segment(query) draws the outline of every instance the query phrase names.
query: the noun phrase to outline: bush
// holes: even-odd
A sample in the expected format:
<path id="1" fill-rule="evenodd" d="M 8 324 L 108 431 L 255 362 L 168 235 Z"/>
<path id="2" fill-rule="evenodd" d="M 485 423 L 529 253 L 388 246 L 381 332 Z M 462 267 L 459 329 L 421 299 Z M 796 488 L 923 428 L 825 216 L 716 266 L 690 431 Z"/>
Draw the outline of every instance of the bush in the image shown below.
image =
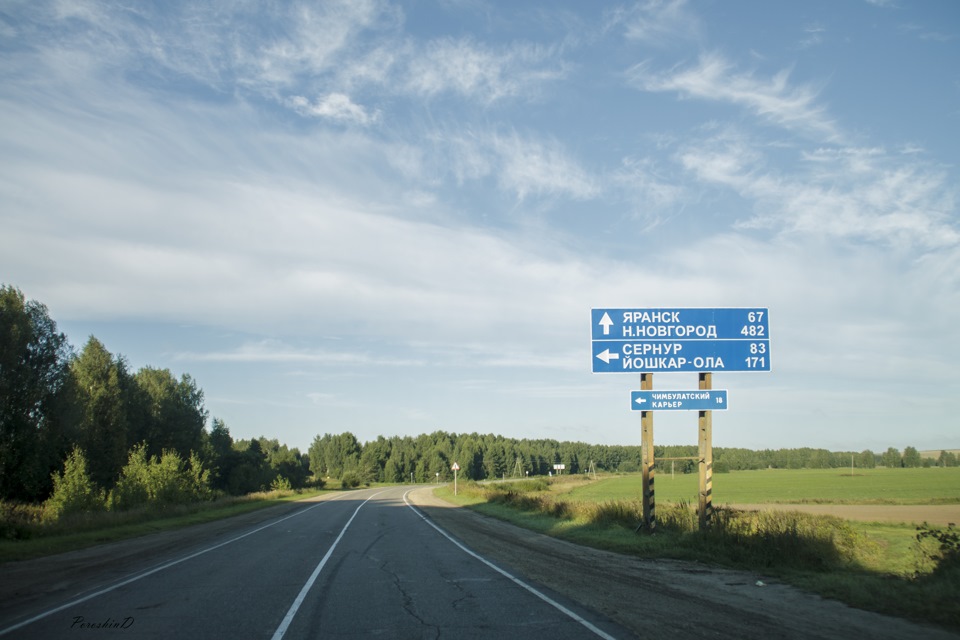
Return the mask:
<path id="1" fill-rule="evenodd" d="M 960 532 L 952 524 L 946 529 L 932 528 L 925 521 L 922 526 L 917 527 L 918 532 L 916 536 L 917 546 L 924 563 L 933 567 L 931 575 L 960 574 Z M 923 572 L 922 567 L 918 574 Z"/>
<path id="2" fill-rule="evenodd" d="M 282 476 L 277 476 L 271 483 L 271 491 L 287 491 L 292 490 L 292 486 L 289 480 Z"/>
<path id="3" fill-rule="evenodd" d="M 84 453 L 79 447 L 75 447 L 64 463 L 64 473 L 55 472 L 52 474 L 53 492 L 49 499 L 44 503 L 44 520 L 53 522 L 70 515 L 101 511 L 105 506 L 104 492 L 90 478 Z"/>
<path id="4" fill-rule="evenodd" d="M 359 473 L 351 471 L 344 473 L 341 482 L 341 486 L 343 489 L 359 487 L 363 482 Z"/>
<path id="5" fill-rule="evenodd" d="M 743 512 L 734 510 L 724 510 L 728 512 L 714 519 L 713 527 L 704 535 L 737 551 L 742 556 L 750 556 L 753 563 L 768 566 L 792 566 L 803 569 L 828 570 L 855 562 L 862 550 L 870 546 L 865 536 L 857 531 L 846 521 L 837 517 L 786 511 Z"/>
<path id="6" fill-rule="evenodd" d="M 31 538 L 39 530 L 44 518 L 44 508 L 40 505 L 25 504 L 13 502 L 0 501 L 0 539 L 13 540 L 21 540 Z"/>
<path id="7" fill-rule="evenodd" d="M 165 449 L 159 458 L 147 456 L 145 443 L 131 449 L 127 465 L 122 469 L 120 479 L 109 497 L 108 503 L 111 510 L 128 510 L 146 506 L 162 508 L 209 499 L 213 496 L 209 486 L 209 471 L 204 469 L 198 456 L 192 453 L 186 465 L 177 452 Z"/>

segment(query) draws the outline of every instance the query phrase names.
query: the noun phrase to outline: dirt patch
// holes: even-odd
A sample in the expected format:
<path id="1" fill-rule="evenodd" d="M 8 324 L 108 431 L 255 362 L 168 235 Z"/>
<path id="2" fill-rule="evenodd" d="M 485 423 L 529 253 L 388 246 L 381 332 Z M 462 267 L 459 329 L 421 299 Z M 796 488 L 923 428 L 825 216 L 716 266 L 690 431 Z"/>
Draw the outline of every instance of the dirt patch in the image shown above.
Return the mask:
<path id="1" fill-rule="evenodd" d="M 932 627 L 857 609 L 813 595 L 758 574 L 715 568 L 697 563 L 666 560 L 645 560 L 583 547 L 545 536 L 454 506 L 434 496 L 430 488 L 413 491 L 409 496 L 421 511 L 482 556 L 523 578 L 529 579 L 573 601 L 602 613 L 640 637 L 769 639 L 774 638 L 864 638 L 899 639 L 908 637 L 955 638 L 960 636 Z"/>
<path id="2" fill-rule="evenodd" d="M 733 508 L 748 511 L 772 510 L 781 511 L 796 511 L 804 513 L 835 516 L 846 519 L 867 522 L 887 522 L 920 524 L 924 522 L 937 526 L 947 526 L 960 523 L 960 505 L 839 505 L 817 504 L 787 504 L 766 503 L 762 504 L 742 504 L 726 505 Z"/>

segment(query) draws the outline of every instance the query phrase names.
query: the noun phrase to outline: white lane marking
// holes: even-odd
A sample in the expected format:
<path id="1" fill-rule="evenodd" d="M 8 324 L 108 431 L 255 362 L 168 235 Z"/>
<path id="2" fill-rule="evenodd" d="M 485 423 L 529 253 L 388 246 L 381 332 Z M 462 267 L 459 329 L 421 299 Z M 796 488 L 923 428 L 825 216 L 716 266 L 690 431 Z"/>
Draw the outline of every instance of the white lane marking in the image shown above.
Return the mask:
<path id="1" fill-rule="evenodd" d="M 292 518 L 296 517 L 328 502 L 339 499 L 349 494 L 345 494 L 321 502 L 290 515 L 231 539 L 181 558 L 160 565 L 139 574 L 135 574 L 119 582 L 41 613 L 33 617 L 11 626 L 0 630 L 0 636 L 4 635 L 71 607 L 87 601 L 186 561 L 190 560 L 264 530 Z"/>
<path id="2" fill-rule="evenodd" d="M 412 489 L 404 493 L 404 501 L 419 517 L 464 552 L 473 557 L 519 586 L 531 593 L 580 624 L 599 637 L 605 640 L 616 640 L 616 638 L 600 629 L 585 619 L 535 588 L 512 575 L 468 548 L 434 523 L 409 502 L 407 496 Z"/>
<path id="3" fill-rule="evenodd" d="M 345 534 L 348 528 L 362 507 L 368 502 L 386 491 L 381 491 L 372 495 L 359 505 L 342 529 L 338 536 L 306 582 L 272 637 L 272 640 L 280 640 L 285 634 L 306 597 L 311 588 L 336 547 Z"/>

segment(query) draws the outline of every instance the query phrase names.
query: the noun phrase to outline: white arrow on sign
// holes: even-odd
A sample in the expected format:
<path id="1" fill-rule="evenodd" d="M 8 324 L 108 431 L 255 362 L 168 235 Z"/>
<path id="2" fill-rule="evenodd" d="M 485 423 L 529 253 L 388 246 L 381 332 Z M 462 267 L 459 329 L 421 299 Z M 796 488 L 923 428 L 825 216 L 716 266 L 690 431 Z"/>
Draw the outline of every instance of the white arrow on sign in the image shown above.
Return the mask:
<path id="1" fill-rule="evenodd" d="M 603 335 L 609 335 L 611 327 L 614 323 L 606 311 L 598 324 L 603 327 Z"/>
<path id="2" fill-rule="evenodd" d="M 641 405 L 646 402 L 647 402 L 647 399 L 643 397 L 639 397 L 634 401 L 638 404 L 642 404 Z"/>
<path id="3" fill-rule="evenodd" d="M 615 360 L 620 358 L 619 353 L 610 352 L 609 348 L 600 353 L 596 355 L 597 358 L 602 360 L 605 364 L 609 364 L 610 360 Z"/>

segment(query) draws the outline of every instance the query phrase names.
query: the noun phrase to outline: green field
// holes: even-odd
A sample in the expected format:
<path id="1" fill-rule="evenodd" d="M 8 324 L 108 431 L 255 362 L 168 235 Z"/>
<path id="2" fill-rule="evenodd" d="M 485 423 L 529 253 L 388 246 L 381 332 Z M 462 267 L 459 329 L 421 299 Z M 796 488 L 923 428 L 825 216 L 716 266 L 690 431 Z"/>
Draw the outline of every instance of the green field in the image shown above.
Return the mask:
<path id="1" fill-rule="evenodd" d="M 850 469 L 784 470 L 777 469 L 732 472 L 713 475 L 713 503 L 718 504 L 791 503 L 854 504 L 892 504 L 907 505 L 960 503 L 960 467 L 947 468 L 857 469 L 851 477 Z M 572 490 L 566 496 L 567 500 L 593 502 L 640 499 L 642 478 L 636 474 L 606 478 Z M 697 504 L 698 480 L 697 474 L 678 474 L 671 476 L 668 463 L 655 472 L 655 495 L 658 502 L 685 502 Z"/>

